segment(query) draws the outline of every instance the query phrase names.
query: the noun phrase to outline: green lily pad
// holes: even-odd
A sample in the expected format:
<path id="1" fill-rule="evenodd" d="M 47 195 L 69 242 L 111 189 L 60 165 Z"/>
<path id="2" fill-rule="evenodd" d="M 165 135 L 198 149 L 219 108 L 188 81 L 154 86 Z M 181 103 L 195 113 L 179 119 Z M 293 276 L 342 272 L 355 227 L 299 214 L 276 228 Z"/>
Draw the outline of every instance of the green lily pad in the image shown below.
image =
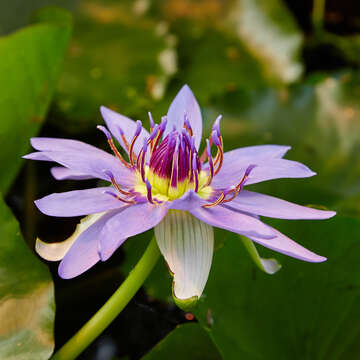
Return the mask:
<path id="1" fill-rule="evenodd" d="M 201 324 L 210 331 L 211 336 L 225 359 L 325 359 L 337 360 L 342 359 L 357 359 L 360 349 L 360 323 L 354 320 L 359 318 L 360 298 L 360 277 L 358 269 L 358 259 L 360 255 L 360 220 L 349 218 L 336 217 L 332 220 L 317 222 L 271 221 L 271 224 L 298 242 L 328 258 L 325 263 L 317 264 L 302 262 L 276 253 L 283 266 L 283 270 L 272 276 L 267 275 L 255 268 L 236 235 L 228 239 L 224 247 L 215 254 L 212 270 L 205 292 L 205 296 L 200 302 L 196 313 Z"/>
<path id="2" fill-rule="evenodd" d="M 130 117 L 139 114 L 146 116 L 152 102 L 163 97 L 169 78 L 177 71 L 176 53 L 174 48 L 175 40 L 169 33 L 165 24 L 153 20 L 144 16 L 141 9 L 131 2 L 116 2 L 82 1 L 75 16 L 76 20 L 74 34 L 61 79 L 57 90 L 54 111 L 54 125 L 65 127 L 67 131 L 82 131 L 98 124 L 100 117 L 99 109 L 100 105 L 108 106 Z"/>
<path id="3" fill-rule="evenodd" d="M 37 259 L 27 246 L 21 235 L 19 227 L 17 222 L 2 200 L 0 206 L 0 235 L 1 239 L 0 246 L 0 358 L 16 360 L 30 359 L 49 359 L 54 347 L 53 332 L 55 309 L 53 283 L 48 268 Z"/>
<path id="4" fill-rule="evenodd" d="M 186 324 L 180 325 L 155 346 L 149 353 L 142 358 L 144 360 L 160 360 L 164 359 L 181 360 L 185 359 L 194 360 L 221 360 L 222 358 L 206 331 L 201 328 L 198 323 L 190 323 Z"/>
<path id="5" fill-rule="evenodd" d="M 2 148 L 0 155 L 0 161 L 2 165 L 2 172 L 0 178 L 0 190 L 6 193 L 22 163 L 21 157 L 29 150 L 29 138 L 35 135 L 39 130 L 42 124 L 51 100 L 60 71 L 71 30 L 71 25 L 68 20 L 68 13 L 56 8 L 46 11 L 46 16 L 38 16 L 37 23 L 0 39 L 0 81 L 2 85 L 0 92 L 0 140 Z"/>

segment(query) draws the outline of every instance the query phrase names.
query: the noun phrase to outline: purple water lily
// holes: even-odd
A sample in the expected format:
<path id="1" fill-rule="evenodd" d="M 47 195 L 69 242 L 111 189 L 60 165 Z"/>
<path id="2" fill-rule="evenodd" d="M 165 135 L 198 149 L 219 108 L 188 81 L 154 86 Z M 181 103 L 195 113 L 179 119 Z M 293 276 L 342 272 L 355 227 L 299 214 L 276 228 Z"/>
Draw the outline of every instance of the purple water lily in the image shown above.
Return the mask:
<path id="1" fill-rule="evenodd" d="M 179 302 L 191 302 L 201 296 L 209 274 L 213 252 L 213 226 L 245 236 L 253 241 L 278 252 L 309 262 L 321 262 L 327 259 L 306 249 L 260 220 L 260 216 L 285 219 L 324 219 L 332 217 L 336 213 L 297 205 L 277 198 L 246 190 L 247 185 L 278 178 L 302 178 L 316 175 L 309 168 L 298 162 L 282 159 L 289 146 L 267 145 L 241 148 L 224 153 L 220 125 L 220 115 L 215 121 L 201 156 L 199 150 L 202 132 L 202 119 L 199 106 L 190 88 L 186 84 L 176 96 L 160 124 L 155 124 L 150 113 L 150 134 L 141 124 L 102 106 L 101 113 L 108 128 L 97 126 L 105 135 L 114 155 L 108 153 L 80 141 L 50 138 L 31 138 L 31 144 L 38 151 L 23 157 L 27 159 L 57 162 L 63 166 L 51 168 L 52 174 L 57 180 L 98 178 L 110 182 L 109 186 L 62 193 L 55 193 L 34 202 L 45 215 L 66 217 L 87 215 L 78 226 L 72 237 L 59 244 L 48 244 L 37 241 L 37 252 L 47 260 L 60 260 L 59 275 L 63 278 L 72 278 L 82 273 L 101 260 L 106 261 L 126 239 L 153 228 L 158 245 L 174 277 L 173 296 Z M 127 154 L 127 161 L 115 147 L 114 137 Z M 216 156 L 211 154 L 215 148 Z"/>

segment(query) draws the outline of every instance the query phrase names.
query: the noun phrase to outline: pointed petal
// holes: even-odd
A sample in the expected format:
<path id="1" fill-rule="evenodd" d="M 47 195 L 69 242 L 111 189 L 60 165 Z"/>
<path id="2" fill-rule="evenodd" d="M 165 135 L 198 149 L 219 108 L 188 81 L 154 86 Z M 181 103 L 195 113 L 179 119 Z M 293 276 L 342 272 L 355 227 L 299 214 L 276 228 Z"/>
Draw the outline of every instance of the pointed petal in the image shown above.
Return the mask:
<path id="1" fill-rule="evenodd" d="M 90 151 L 99 152 L 103 152 L 103 151 L 89 144 L 76 140 L 59 138 L 39 137 L 34 137 L 29 140 L 33 148 L 39 151 L 75 151 L 73 152 L 80 151 L 84 151 L 88 152 Z"/>
<path id="2" fill-rule="evenodd" d="M 326 261 L 326 258 L 316 254 L 298 244 L 281 233 L 275 229 L 272 229 L 276 237 L 269 239 L 264 239 L 257 237 L 251 236 L 247 236 L 252 240 L 266 247 L 289 256 L 305 261 L 312 262 L 321 262 Z"/>
<path id="3" fill-rule="evenodd" d="M 225 163 L 218 174 L 213 178 L 212 185 L 216 188 L 225 188 L 237 184 L 242 178 L 249 165 L 256 165 L 251 172 L 246 182 L 246 185 L 257 183 L 264 181 L 281 178 L 302 178 L 314 176 L 316 174 L 303 164 L 298 162 L 284 159 L 272 158 L 258 161 L 252 161 L 249 159 L 239 159 L 239 161 L 231 163 L 229 162 Z"/>
<path id="4" fill-rule="evenodd" d="M 160 250 L 165 259 L 174 278 L 173 287 L 173 292 L 174 298 L 179 307 L 187 311 L 193 306 L 200 297 L 207 281 L 212 261 L 214 238 L 212 227 L 200 221 L 189 213 L 184 211 L 176 210 L 170 210 L 164 219 L 155 228 L 155 235 Z"/>
<path id="5" fill-rule="evenodd" d="M 135 132 L 137 127 L 136 122 L 127 117 L 120 114 L 104 106 L 101 106 L 100 109 L 101 114 L 109 130 L 124 149 L 127 150 L 121 137 L 120 131 L 120 127 L 121 128 L 128 143 L 130 144 Z M 137 154 L 139 153 L 144 143 L 144 139 L 149 137 L 149 133 L 146 129 L 142 128 L 141 132 L 134 146 L 134 153 Z"/>
<path id="6" fill-rule="evenodd" d="M 236 233 L 247 236 L 256 236 L 265 239 L 270 239 L 275 236 L 273 230 L 267 225 L 255 217 L 219 206 L 216 206 L 212 208 L 198 208 L 189 210 L 192 214 L 202 221 L 212 226 L 224 229 Z"/>
<path id="7" fill-rule="evenodd" d="M 167 116 L 167 126 L 164 135 L 165 136 L 172 130 L 174 126 L 179 130 L 183 129 L 184 119 L 185 112 L 192 127 L 195 138 L 195 145 L 198 150 L 201 140 L 202 132 L 202 120 L 201 111 L 196 99 L 188 85 L 184 85 L 180 90 L 171 104 L 168 111 Z"/>
<path id="8" fill-rule="evenodd" d="M 234 211 L 221 206 L 217 206 L 210 208 L 204 208 L 201 206 L 207 203 L 207 202 L 201 198 L 193 191 L 189 191 L 179 199 L 173 201 L 170 205 L 172 209 L 182 210 L 186 210 L 202 221 L 212 226 L 224 229 L 243 235 L 248 236 L 249 234 L 265 238 L 271 238 L 275 236 L 271 228 L 262 222 L 254 216 L 237 211 Z"/>
<path id="9" fill-rule="evenodd" d="M 105 255 L 108 244 L 112 244 L 115 240 L 113 239 L 125 239 L 136 235 L 151 229 L 159 223 L 167 213 L 167 208 L 162 205 L 153 205 L 147 202 L 145 203 L 137 204 L 128 206 L 110 220 L 108 221 L 103 230 L 100 237 L 99 252 Z"/>
<path id="10" fill-rule="evenodd" d="M 226 203 L 226 207 L 262 216 L 285 219 L 326 219 L 335 215 L 336 213 L 332 211 L 325 211 L 298 205 L 278 198 L 250 191 L 242 190 L 236 198 L 230 202 Z"/>
<path id="11" fill-rule="evenodd" d="M 101 261 L 105 261 L 109 259 L 112 255 L 127 239 L 128 238 L 122 238 L 120 239 L 114 236 L 111 240 L 112 241 L 102 242 L 102 247 L 100 241 L 98 244 L 98 253 Z"/>
<path id="12" fill-rule="evenodd" d="M 65 279 L 69 279 L 78 276 L 93 266 L 99 261 L 98 248 L 98 244 L 100 233 L 107 221 L 117 214 L 116 210 L 106 213 L 95 222 L 84 230 L 77 238 L 64 257 L 61 262 L 58 269 L 59 276 Z"/>
<path id="13" fill-rule="evenodd" d="M 35 201 L 35 204 L 42 213 L 50 216 L 67 217 L 80 216 L 97 213 L 120 208 L 126 206 L 126 204 L 118 200 L 112 196 L 103 192 L 113 188 L 111 187 L 100 187 L 84 190 L 77 190 L 68 192 L 51 194 Z"/>
<path id="14" fill-rule="evenodd" d="M 83 174 L 78 171 L 69 169 L 64 167 L 51 167 L 50 171 L 53 177 L 57 180 L 82 180 L 93 179 L 94 177 L 90 175 Z"/>
<path id="15" fill-rule="evenodd" d="M 51 261 L 60 261 L 66 254 L 72 245 L 81 234 L 89 227 L 101 218 L 105 213 L 100 213 L 96 214 L 90 215 L 82 219 L 81 219 L 74 232 L 69 238 L 63 241 L 59 242 L 51 243 L 47 243 L 38 238 L 36 240 L 35 246 L 35 250 L 40 256 L 46 260 Z"/>
<path id="16" fill-rule="evenodd" d="M 240 237 L 242 241 L 242 242 L 249 253 L 254 262 L 258 267 L 261 270 L 268 274 L 273 274 L 280 270 L 282 266 L 281 265 L 276 259 L 269 259 L 261 258 L 252 240 L 251 240 L 247 238 L 242 236 Z"/>
<path id="17" fill-rule="evenodd" d="M 110 170 L 112 171 L 118 184 L 127 187 L 133 186 L 135 180 L 135 176 L 133 171 L 127 168 L 115 157 L 101 150 L 96 151 L 46 151 L 38 153 L 31 153 L 23 157 L 27 159 L 53 161 L 58 163 L 69 169 L 94 177 L 109 181 L 108 177 L 103 171 Z M 34 154 L 40 154 L 41 158 L 34 158 Z"/>
<path id="18" fill-rule="evenodd" d="M 28 154 L 27 154 L 21 157 L 28 160 L 46 161 L 53 161 L 42 152 L 33 152 Z"/>
<path id="19" fill-rule="evenodd" d="M 242 158 L 248 158 L 249 161 L 254 161 L 262 159 L 275 158 L 282 158 L 291 148 L 290 146 L 274 145 L 260 145 L 258 146 L 252 146 L 240 148 L 235 149 L 224 153 L 224 163 L 228 163 L 230 164 L 238 161 Z"/>

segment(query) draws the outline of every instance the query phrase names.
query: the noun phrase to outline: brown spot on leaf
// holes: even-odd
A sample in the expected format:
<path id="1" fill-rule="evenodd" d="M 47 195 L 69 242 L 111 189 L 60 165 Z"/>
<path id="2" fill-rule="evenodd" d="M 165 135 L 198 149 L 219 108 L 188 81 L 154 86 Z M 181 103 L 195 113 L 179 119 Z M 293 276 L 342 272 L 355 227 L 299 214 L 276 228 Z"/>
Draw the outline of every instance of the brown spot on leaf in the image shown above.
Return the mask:
<path id="1" fill-rule="evenodd" d="M 36 115 L 34 116 L 30 119 L 30 122 L 35 123 L 42 123 L 44 119 L 44 117 Z"/>

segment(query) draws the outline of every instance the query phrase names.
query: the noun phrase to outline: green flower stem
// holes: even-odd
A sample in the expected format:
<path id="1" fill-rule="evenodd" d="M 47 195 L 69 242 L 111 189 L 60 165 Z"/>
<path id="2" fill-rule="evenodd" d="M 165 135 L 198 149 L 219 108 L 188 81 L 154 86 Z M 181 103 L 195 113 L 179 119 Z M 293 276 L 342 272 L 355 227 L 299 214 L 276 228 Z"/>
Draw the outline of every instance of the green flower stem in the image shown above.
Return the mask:
<path id="1" fill-rule="evenodd" d="M 125 280 L 116 291 L 109 299 L 87 323 L 52 357 L 52 360 L 70 360 L 75 359 L 81 352 L 85 350 L 93 340 L 99 336 L 108 325 L 112 322 L 131 300 L 142 285 L 156 264 L 160 254 L 155 238 L 153 238 L 139 261 Z"/>
<path id="2" fill-rule="evenodd" d="M 326 0 L 314 0 L 312 14 L 312 20 L 313 26 L 315 31 L 319 32 L 323 31 L 323 27 L 325 10 Z"/>

